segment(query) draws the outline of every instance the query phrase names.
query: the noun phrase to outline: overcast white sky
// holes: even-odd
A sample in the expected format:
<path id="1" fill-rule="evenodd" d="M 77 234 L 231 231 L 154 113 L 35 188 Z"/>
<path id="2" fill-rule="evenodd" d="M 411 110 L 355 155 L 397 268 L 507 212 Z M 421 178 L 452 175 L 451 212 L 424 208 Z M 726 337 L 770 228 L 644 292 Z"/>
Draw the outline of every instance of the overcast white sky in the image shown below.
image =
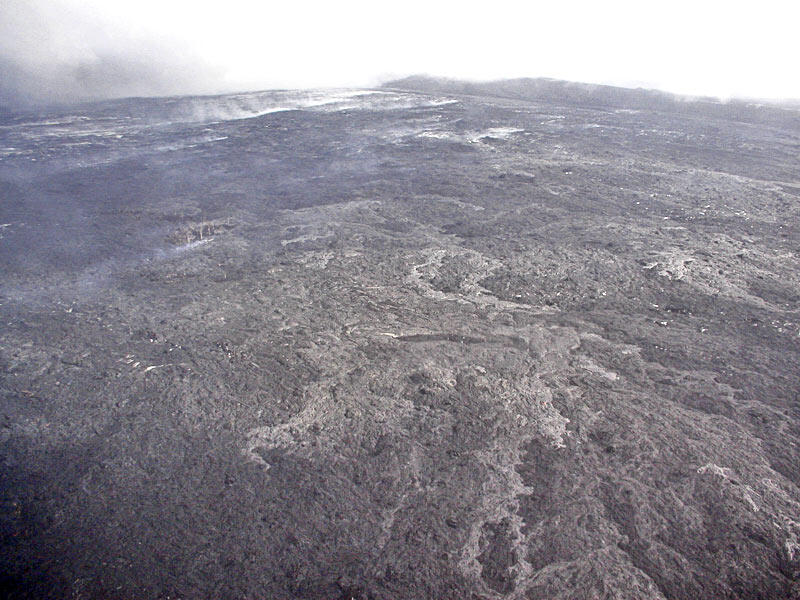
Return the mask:
<path id="1" fill-rule="evenodd" d="M 684 94 L 768 98 L 800 98 L 799 36 L 800 2 L 635 1 L 465 2 L 350 0 L 339 2 L 280 2 L 157 0 L 0 0 L 0 101 L 184 93 L 289 87 L 366 86 L 391 77 L 419 73 L 474 79 L 545 76 L 569 80 L 651 87 Z"/>

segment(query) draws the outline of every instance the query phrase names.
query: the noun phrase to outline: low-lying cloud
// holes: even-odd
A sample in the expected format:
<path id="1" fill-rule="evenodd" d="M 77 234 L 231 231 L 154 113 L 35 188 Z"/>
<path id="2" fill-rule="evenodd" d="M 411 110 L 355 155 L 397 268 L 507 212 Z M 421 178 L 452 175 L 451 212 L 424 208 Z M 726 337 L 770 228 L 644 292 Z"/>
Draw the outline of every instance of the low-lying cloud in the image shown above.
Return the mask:
<path id="1" fill-rule="evenodd" d="M 33 0 L 5 0 L 0 21 L 0 105 L 22 108 L 37 105 L 125 97 L 211 92 L 219 91 L 219 83 L 223 70 L 207 64 L 186 47 L 151 36 L 146 33 L 127 30 L 118 23 L 106 22 L 88 12 L 81 12 L 67 6 Z"/>
<path id="2" fill-rule="evenodd" d="M 800 19 L 800 4 L 763 0 L 755 7 L 718 0 L 674 0 L 668 6 L 636 0 L 578 0 L 568 3 L 521 3 L 510 0 L 496 0 L 489 9 L 455 0 L 406 0 L 403 4 L 356 0 L 306 2 L 234 0 L 219 3 L 167 0 L 0 0 L 0 103 L 16 105 L 120 97 L 223 92 L 273 88 L 365 87 L 390 78 L 419 73 L 473 80 L 538 77 L 626 86 L 640 86 L 695 96 L 770 98 L 800 98 L 800 80 L 793 76 L 797 51 L 795 25 Z"/>

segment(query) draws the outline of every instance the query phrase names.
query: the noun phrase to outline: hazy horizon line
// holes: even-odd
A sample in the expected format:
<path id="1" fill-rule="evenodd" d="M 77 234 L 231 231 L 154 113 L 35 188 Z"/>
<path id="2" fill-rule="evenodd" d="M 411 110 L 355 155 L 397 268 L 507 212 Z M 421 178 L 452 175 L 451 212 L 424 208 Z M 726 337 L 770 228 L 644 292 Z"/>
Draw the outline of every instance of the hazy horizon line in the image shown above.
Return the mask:
<path id="1" fill-rule="evenodd" d="M 44 95 L 38 97 L 21 93 L 13 102 L 6 98 L 0 98 L 0 109 L 24 113 L 30 110 L 43 110 L 137 99 L 156 99 L 223 96 L 284 91 L 341 90 L 370 90 L 391 89 L 390 83 L 411 79 L 423 79 L 442 83 L 471 84 L 481 85 L 530 80 L 548 81 L 573 85 L 636 91 L 662 94 L 678 101 L 698 102 L 709 101 L 720 103 L 736 102 L 751 104 L 763 104 L 779 108 L 800 108 L 800 98 L 773 98 L 739 95 L 725 96 L 709 94 L 691 94 L 676 92 L 666 88 L 641 82 L 623 83 L 574 80 L 548 76 L 529 75 L 516 77 L 482 78 L 459 77 L 421 72 L 404 73 L 373 77 L 371 82 L 361 85 L 356 84 L 338 85 L 305 85 L 293 86 L 279 85 L 262 87 L 257 85 L 229 86 L 217 89 L 200 89 L 181 92 L 118 94 L 94 94 L 88 93 L 84 96 L 58 100 L 49 99 Z M 393 88 L 409 92 L 424 93 L 420 91 L 406 88 Z"/>

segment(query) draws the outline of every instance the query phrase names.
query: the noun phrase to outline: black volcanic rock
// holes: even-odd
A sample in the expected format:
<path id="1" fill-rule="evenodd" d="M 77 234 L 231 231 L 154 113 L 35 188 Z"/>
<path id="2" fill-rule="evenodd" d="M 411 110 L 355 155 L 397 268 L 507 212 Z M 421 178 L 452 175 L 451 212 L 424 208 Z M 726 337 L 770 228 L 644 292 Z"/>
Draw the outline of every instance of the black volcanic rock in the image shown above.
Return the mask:
<path id="1" fill-rule="evenodd" d="M 800 599 L 800 186 L 797 113 L 784 108 L 685 101 L 655 93 L 532 80 L 479 84 L 413 79 L 379 90 L 257 93 L 215 97 L 125 100 L 15 117 L 0 128 L 0 419 L 0 526 L 3 594 L 8 598 L 533 599 Z"/>

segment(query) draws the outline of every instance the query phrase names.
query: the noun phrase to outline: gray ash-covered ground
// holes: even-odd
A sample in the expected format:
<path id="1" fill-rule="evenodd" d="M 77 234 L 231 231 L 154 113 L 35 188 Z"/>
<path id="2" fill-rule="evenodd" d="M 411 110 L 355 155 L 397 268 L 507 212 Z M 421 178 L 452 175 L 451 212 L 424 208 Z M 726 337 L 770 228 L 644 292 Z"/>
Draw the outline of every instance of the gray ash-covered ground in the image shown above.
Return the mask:
<path id="1" fill-rule="evenodd" d="M 589 599 L 800 598 L 800 112 L 770 107 L 715 108 L 691 102 L 649 109 L 622 96 L 595 102 L 592 98 L 492 97 L 492 87 L 448 90 L 278 93 L 216 97 L 120 101 L 5 119 L 0 128 L 0 453 L 0 527 L 3 594 L 8 598 Z"/>

